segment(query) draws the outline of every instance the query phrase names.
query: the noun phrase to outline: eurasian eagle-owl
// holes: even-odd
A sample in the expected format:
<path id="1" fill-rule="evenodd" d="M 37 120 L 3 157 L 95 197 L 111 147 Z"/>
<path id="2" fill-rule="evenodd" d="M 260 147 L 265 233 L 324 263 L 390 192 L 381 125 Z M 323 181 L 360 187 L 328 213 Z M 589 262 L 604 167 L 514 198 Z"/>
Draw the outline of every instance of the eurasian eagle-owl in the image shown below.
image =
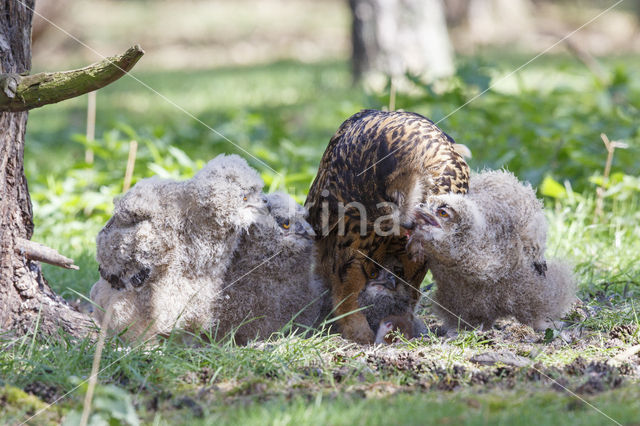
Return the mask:
<path id="1" fill-rule="evenodd" d="M 367 280 L 359 262 L 368 258 L 380 262 L 387 256 L 395 256 L 403 265 L 402 279 L 413 286 L 411 306 L 415 306 L 419 296 L 419 287 L 427 269 L 426 262 L 412 262 L 406 254 L 406 231 L 413 226 L 413 208 L 431 195 L 451 192 L 464 193 L 467 189 L 469 169 L 452 139 L 427 118 L 415 113 L 365 110 L 346 120 L 331 139 L 321 161 L 318 173 L 311 187 L 305 204 L 309 211 L 309 221 L 317 235 L 317 273 L 331 290 L 332 301 L 335 315 L 339 317 L 338 324 L 344 337 L 363 343 L 373 343 L 374 334 L 362 312 L 349 313 L 358 310 L 358 297 Z M 361 217 L 365 225 L 361 230 Z"/>

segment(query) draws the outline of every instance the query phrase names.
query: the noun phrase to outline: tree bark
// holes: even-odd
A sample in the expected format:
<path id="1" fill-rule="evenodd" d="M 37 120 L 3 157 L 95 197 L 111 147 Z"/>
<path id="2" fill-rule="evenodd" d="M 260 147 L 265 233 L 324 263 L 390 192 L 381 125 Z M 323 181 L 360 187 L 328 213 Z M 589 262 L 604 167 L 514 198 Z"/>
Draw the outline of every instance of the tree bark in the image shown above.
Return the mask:
<path id="1" fill-rule="evenodd" d="M 349 0 L 353 18 L 352 35 L 353 54 L 352 59 L 354 78 L 357 80 L 368 75 L 379 73 L 392 76 L 402 75 L 408 71 L 415 74 L 426 74 L 432 77 L 438 77 L 449 75 L 454 72 L 452 47 L 447 30 L 443 5 L 441 0 Z"/>
<path id="2" fill-rule="evenodd" d="M 28 112 L 0 112 L 0 332 L 12 331 L 18 335 L 37 330 L 49 334 L 54 334 L 60 329 L 79 337 L 90 332 L 93 324 L 89 318 L 68 305 L 64 300 L 53 292 L 44 278 L 39 264 L 16 253 L 16 243 L 21 238 L 30 239 L 33 232 L 32 208 L 23 167 L 24 141 Z M 31 52 L 30 37 L 34 0 L 23 0 L 25 4 L 14 0 L 0 2 L 0 72 L 5 73 L 26 74 L 31 68 Z"/>

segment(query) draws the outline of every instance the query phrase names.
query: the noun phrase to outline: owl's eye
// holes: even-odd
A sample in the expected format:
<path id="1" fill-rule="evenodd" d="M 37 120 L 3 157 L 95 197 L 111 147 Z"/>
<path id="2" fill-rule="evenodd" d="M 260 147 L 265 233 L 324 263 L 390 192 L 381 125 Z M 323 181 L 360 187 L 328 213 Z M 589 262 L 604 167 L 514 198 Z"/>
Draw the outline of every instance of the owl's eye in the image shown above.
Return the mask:
<path id="1" fill-rule="evenodd" d="M 445 209 L 441 208 L 437 210 L 436 213 L 439 217 L 446 218 L 450 217 L 449 216 L 449 214 Z"/>
<path id="2" fill-rule="evenodd" d="M 248 197 L 246 195 L 243 197 L 243 201 L 248 201 Z"/>
<path id="3" fill-rule="evenodd" d="M 288 219 L 286 220 L 284 220 L 281 224 L 281 226 L 285 229 L 289 229 L 290 227 L 290 223 Z"/>
<path id="4" fill-rule="evenodd" d="M 377 270 L 375 270 L 369 273 L 369 277 L 372 279 L 376 279 L 377 278 L 379 274 Z"/>

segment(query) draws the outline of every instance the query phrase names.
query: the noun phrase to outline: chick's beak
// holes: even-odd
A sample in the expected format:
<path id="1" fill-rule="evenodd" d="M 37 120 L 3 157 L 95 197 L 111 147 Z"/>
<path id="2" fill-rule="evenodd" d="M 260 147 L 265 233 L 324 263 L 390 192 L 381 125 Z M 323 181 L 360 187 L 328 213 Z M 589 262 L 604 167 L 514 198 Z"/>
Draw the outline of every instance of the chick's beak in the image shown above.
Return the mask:
<path id="1" fill-rule="evenodd" d="M 272 208 L 271 204 L 265 194 L 261 194 L 260 196 L 260 200 L 264 206 L 264 208 L 266 208 L 268 212 L 271 212 L 271 208 Z"/>
<path id="2" fill-rule="evenodd" d="M 435 216 L 432 215 L 423 209 L 417 209 L 415 213 L 416 215 L 416 221 L 417 225 L 427 225 L 435 227 L 440 227 L 439 223 Z"/>
<path id="3" fill-rule="evenodd" d="M 296 234 L 308 239 L 312 239 L 315 237 L 315 233 L 312 228 L 310 224 L 309 224 L 305 221 L 300 221 L 295 223 L 294 230 Z"/>
<path id="4" fill-rule="evenodd" d="M 391 290 L 396 290 L 396 278 L 392 274 L 388 273 L 384 273 L 382 270 L 378 278 L 374 279 L 369 282 L 370 285 L 378 285 L 382 286 Z"/>
<path id="5" fill-rule="evenodd" d="M 414 229 L 416 225 L 416 223 L 415 221 L 411 219 L 408 219 L 402 223 L 401 224 L 402 227 L 409 231 Z"/>
<path id="6" fill-rule="evenodd" d="M 396 288 L 396 279 L 391 273 L 387 274 L 387 279 L 384 285 L 386 287 L 390 289 L 391 290 L 395 290 Z"/>

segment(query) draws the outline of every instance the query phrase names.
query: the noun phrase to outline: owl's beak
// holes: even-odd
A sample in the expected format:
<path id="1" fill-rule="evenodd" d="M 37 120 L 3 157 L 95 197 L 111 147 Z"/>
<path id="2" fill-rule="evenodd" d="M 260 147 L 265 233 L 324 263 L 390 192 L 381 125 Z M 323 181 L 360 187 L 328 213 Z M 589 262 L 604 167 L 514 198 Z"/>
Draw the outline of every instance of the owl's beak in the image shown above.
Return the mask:
<path id="1" fill-rule="evenodd" d="M 400 224 L 401 226 L 407 230 L 412 230 L 415 228 L 416 224 L 414 220 L 408 219 L 408 220 Z"/>
<path id="2" fill-rule="evenodd" d="M 440 226 L 437 220 L 434 216 L 422 209 L 416 209 L 416 221 L 418 225 L 427 225 L 435 227 L 440 227 Z"/>
<path id="3" fill-rule="evenodd" d="M 268 199 L 265 194 L 261 194 L 260 200 L 263 205 L 263 208 L 266 208 L 269 213 L 271 212 L 271 205 Z"/>
<path id="4" fill-rule="evenodd" d="M 388 274 L 387 280 L 384 286 L 390 289 L 391 290 L 395 290 L 397 285 L 396 284 L 396 278 L 392 274 Z"/>
<path id="5" fill-rule="evenodd" d="M 126 287 L 122 281 L 119 275 L 115 274 L 110 274 L 105 271 L 100 264 L 98 270 L 101 277 L 103 279 L 109 283 L 113 289 L 120 290 Z"/>
<path id="6" fill-rule="evenodd" d="M 298 221 L 300 222 L 296 222 L 294 229 L 296 234 L 308 239 L 314 239 L 315 235 L 315 233 L 313 229 L 310 224 L 305 221 Z"/>
<path id="7" fill-rule="evenodd" d="M 267 198 L 264 194 L 259 194 L 254 201 L 246 205 L 247 207 L 252 208 L 256 210 L 262 214 L 269 214 L 271 210 L 271 206 Z"/>
<path id="8" fill-rule="evenodd" d="M 383 272 L 384 273 L 381 273 L 379 278 L 370 281 L 370 285 L 378 285 L 382 286 L 391 290 L 395 290 L 396 288 L 396 279 L 391 273 L 387 274 Z"/>

